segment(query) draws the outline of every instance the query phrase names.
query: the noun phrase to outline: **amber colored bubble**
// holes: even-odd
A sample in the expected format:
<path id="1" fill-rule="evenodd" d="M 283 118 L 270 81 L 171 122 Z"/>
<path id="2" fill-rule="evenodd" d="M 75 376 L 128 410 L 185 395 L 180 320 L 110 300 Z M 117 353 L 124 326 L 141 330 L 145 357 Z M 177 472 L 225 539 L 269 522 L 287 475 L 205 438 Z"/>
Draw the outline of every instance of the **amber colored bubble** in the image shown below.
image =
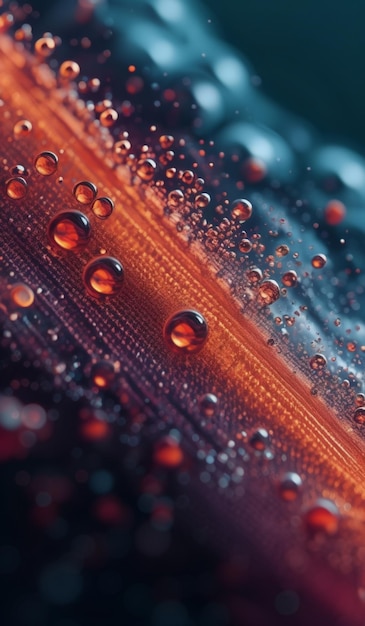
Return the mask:
<path id="1" fill-rule="evenodd" d="M 92 206 L 92 211 L 97 218 L 103 220 L 107 219 L 112 213 L 114 209 L 114 203 L 112 199 L 108 197 L 98 197 L 94 202 Z"/>
<path id="2" fill-rule="evenodd" d="M 100 118 L 100 122 L 103 127 L 109 127 L 113 126 L 118 119 L 118 114 L 116 110 L 111 108 L 107 109 L 101 113 Z"/>
<path id="3" fill-rule="evenodd" d="M 211 200 L 211 198 L 209 194 L 205 192 L 199 194 L 195 197 L 195 201 L 194 203 L 196 208 L 206 208 L 209 204 Z"/>
<path id="4" fill-rule="evenodd" d="M 10 292 L 10 296 L 14 304 L 22 308 L 26 308 L 30 307 L 33 303 L 35 298 L 33 290 L 27 285 L 22 283 L 20 283 L 13 286 Z"/>
<path id="5" fill-rule="evenodd" d="M 108 296 L 114 296 L 118 294 L 122 287 L 124 279 L 124 270 L 122 265 L 119 260 L 113 257 L 100 256 L 91 260 L 86 266 L 83 273 L 83 278 L 85 286 L 89 294 L 95 297 Z"/>
<path id="6" fill-rule="evenodd" d="M 252 204 L 246 199 L 237 199 L 231 203 L 231 213 L 232 217 L 242 223 L 249 219 L 251 217 L 253 209 L 252 208 Z"/>
<path id="7" fill-rule="evenodd" d="M 115 371 L 113 363 L 109 361 L 101 361 L 93 365 L 91 369 L 91 379 L 94 385 L 101 389 L 106 389 L 111 387 L 114 381 L 115 377 Z"/>
<path id="8" fill-rule="evenodd" d="M 171 208 L 177 208 L 182 205 L 183 205 L 185 197 L 183 192 L 179 189 L 176 189 L 169 192 L 167 200 L 167 205 Z"/>
<path id="9" fill-rule="evenodd" d="M 80 66 L 76 62 L 71 60 L 67 60 L 62 63 L 59 69 L 59 74 L 61 78 L 68 80 L 74 80 L 79 76 L 80 72 Z"/>
<path id="10" fill-rule="evenodd" d="M 356 396 L 355 401 L 356 405 L 360 407 L 365 406 L 365 394 L 363 393 L 357 393 Z"/>
<path id="11" fill-rule="evenodd" d="M 29 135 L 32 131 L 32 124 L 29 120 L 23 119 L 24 120 L 20 120 L 14 125 L 13 130 L 15 137 L 25 137 Z"/>
<path id="12" fill-rule="evenodd" d="M 285 272 L 282 277 L 282 284 L 287 287 L 294 287 L 297 285 L 298 279 L 297 273 L 293 270 L 288 270 L 290 271 Z"/>
<path id="13" fill-rule="evenodd" d="M 246 274 L 248 279 L 250 283 L 254 285 L 259 283 L 262 280 L 263 276 L 262 270 L 259 268 L 253 267 L 248 270 Z"/>
<path id="14" fill-rule="evenodd" d="M 207 417 L 213 417 L 216 413 L 218 406 L 218 399 L 216 395 L 211 393 L 207 393 L 200 398 L 199 405 L 200 412 L 202 416 Z"/>
<path id="15" fill-rule="evenodd" d="M 195 179 L 195 175 L 193 171 L 191 170 L 184 170 L 181 176 L 182 181 L 187 185 L 192 185 Z"/>
<path id="16" fill-rule="evenodd" d="M 295 500 L 298 496 L 302 486 L 302 479 L 297 473 L 293 472 L 286 472 L 282 477 L 279 484 L 279 493 L 282 499 L 287 502 Z"/>
<path id="17" fill-rule="evenodd" d="M 163 149 L 167 149 L 171 148 L 174 142 L 174 137 L 171 135 L 161 135 L 159 139 L 159 142 L 162 148 Z"/>
<path id="18" fill-rule="evenodd" d="M 57 171 L 58 163 L 58 159 L 57 155 L 52 152 L 48 151 L 44 151 L 37 155 L 35 162 L 35 167 L 38 173 L 44 176 L 49 176 L 53 174 Z"/>
<path id="19" fill-rule="evenodd" d="M 155 463 L 163 467 L 173 469 L 177 467 L 182 464 L 183 458 L 183 453 L 181 448 L 178 442 L 171 436 L 165 437 L 155 445 L 155 447 L 153 455 L 153 459 Z"/>
<path id="20" fill-rule="evenodd" d="M 164 338 L 168 346 L 173 352 L 181 354 L 189 354 L 199 352 L 203 347 L 206 342 L 208 335 L 208 326 L 206 320 L 199 312 L 192 310 L 182 310 L 173 314 L 166 322 L 164 326 L 163 333 Z"/>
<path id="21" fill-rule="evenodd" d="M 272 304 L 280 298 L 280 291 L 278 283 L 275 280 L 270 279 L 263 281 L 260 285 L 258 289 L 258 294 L 257 298 L 259 303 L 267 306 Z"/>
<path id="22" fill-rule="evenodd" d="M 52 244 L 55 244 L 62 249 L 75 251 L 81 249 L 87 245 L 90 239 L 91 233 L 91 228 L 88 218 L 82 213 L 78 211 L 62 211 L 54 216 L 50 221 L 48 227 L 48 236 Z"/>
<path id="23" fill-rule="evenodd" d="M 361 406 L 357 408 L 354 413 L 354 421 L 359 424 L 361 425 L 365 424 L 365 407 L 363 406 Z"/>
<path id="24" fill-rule="evenodd" d="M 91 204 L 95 200 L 97 193 L 97 188 L 95 184 L 89 181 L 80 181 L 74 186 L 73 193 L 77 201 L 81 204 L 86 205 Z"/>
<path id="25" fill-rule="evenodd" d="M 239 248 L 240 252 L 247 254 L 248 253 L 252 250 L 252 244 L 250 240 L 246 238 L 245 238 L 241 240 L 239 244 Z"/>
<path id="26" fill-rule="evenodd" d="M 322 254 L 318 254 L 314 256 L 313 257 L 311 261 L 312 266 L 316 269 L 320 269 L 324 267 L 325 266 L 327 262 L 327 258 L 326 255 Z"/>
<path id="27" fill-rule="evenodd" d="M 28 185 L 25 179 L 21 177 L 15 177 L 6 181 L 5 186 L 6 192 L 9 198 L 16 200 L 22 199 L 26 196 L 28 189 Z"/>
<path id="28" fill-rule="evenodd" d="M 325 356 L 321 354 L 317 353 L 311 357 L 309 364 L 310 364 L 311 369 L 316 370 L 320 370 L 326 367 L 327 363 L 327 360 Z"/>
<path id="29" fill-rule="evenodd" d="M 304 522 L 309 532 L 315 534 L 321 532 L 330 535 L 337 533 L 339 522 L 339 512 L 337 506 L 330 500 L 320 498 L 304 513 Z"/>
<path id="30" fill-rule="evenodd" d="M 334 226 L 340 224 L 344 219 L 346 215 L 346 208 L 344 204 L 338 200 L 334 199 L 329 201 L 325 207 L 324 211 L 324 215 L 326 223 Z"/>
<path id="31" fill-rule="evenodd" d="M 144 160 L 139 160 L 137 165 L 136 174 L 145 182 L 152 180 L 155 174 L 156 170 L 156 164 L 154 160 L 150 159 L 146 159 Z"/>
<path id="32" fill-rule="evenodd" d="M 51 37 L 41 37 L 35 42 L 34 47 L 35 53 L 41 57 L 46 58 L 50 56 L 54 51 L 56 47 L 55 40 Z"/>
<path id="33" fill-rule="evenodd" d="M 276 256 L 281 257 L 283 257 L 289 254 L 290 250 L 289 246 L 285 244 L 280 244 L 282 245 L 277 246 L 275 250 L 275 252 Z"/>
<path id="34" fill-rule="evenodd" d="M 269 435 L 266 429 L 262 428 L 258 428 L 253 434 L 250 439 L 250 444 L 255 450 L 260 451 L 264 451 L 267 446 L 269 442 Z"/>

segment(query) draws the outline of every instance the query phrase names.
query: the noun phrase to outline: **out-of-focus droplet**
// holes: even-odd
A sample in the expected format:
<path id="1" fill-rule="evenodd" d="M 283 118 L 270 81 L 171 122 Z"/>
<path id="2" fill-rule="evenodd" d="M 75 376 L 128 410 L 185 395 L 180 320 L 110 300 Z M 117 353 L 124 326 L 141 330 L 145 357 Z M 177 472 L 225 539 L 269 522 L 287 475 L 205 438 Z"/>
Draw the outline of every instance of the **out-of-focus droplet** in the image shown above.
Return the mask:
<path id="1" fill-rule="evenodd" d="M 216 395 L 211 393 L 207 393 L 200 398 L 199 405 L 200 412 L 202 416 L 207 417 L 213 417 L 216 413 L 218 406 L 218 399 Z"/>
<path id="2" fill-rule="evenodd" d="M 16 200 L 23 199 L 26 195 L 28 190 L 28 186 L 27 181 L 23 178 L 18 176 L 7 180 L 5 184 L 6 193 L 11 200 Z"/>
<path id="3" fill-rule="evenodd" d="M 298 277 L 297 272 L 293 270 L 288 270 L 290 271 L 285 272 L 282 277 L 282 284 L 287 287 L 294 287 L 296 286 L 298 281 Z"/>
<path id="4" fill-rule="evenodd" d="M 288 255 L 290 251 L 289 246 L 286 245 L 286 244 L 282 244 L 278 246 L 277 246 L 275 250 L 275 252 L 276 256 L 281 257 L 287 256 Z"/>
<path id="5" fill-rule="evenodd" d="M 260 285 L 258 289 L 258 294 L 257 299 L 260 304 L 267 306 L 272 304 L 280 298 L 280 291 L 278 283 L 275 280 L 270 279 L 263 281 Z"/>
<path id="6" fill-rule="evenodd" d="M 326 367 L 327 363 L 327 359 L 326 358 L 323 354 L 317 353 L 316 354 L 312 356 L 309 363 L 312 370 L 320 370 Z"/>
<path id="7" fill-rule="evenodd" d="M 137 165 L 136 173 L 141 180 L 147 182 L 153 179 L 156 171 L 156 164 L 154 160 L 150 159 L 146 159 L 144 160 L 140 160 Z"/>
<path id="8" fill-rule="evenodd" d="M 279 485 L 279 493 L 282 499 L 286 501 L 292 501 L 297 498 L 302 486 L 302 479 L 297 473 L 293 472 L 288 472 L 282 476 Z"/>
<path id="9" fill-rule="evenodd" d="M 356 395 L 355 402 L 358 407 L 360 407 L 365 406 L 365 394 L 363 393 L 359 393 Z"/>
<path id="10" fill-rule="evenodd" d="M 211 200 L 211 198 L 209 194 L 204 192 L 199 194 L 195 197 L 195 207 L 198 208 L 206 208 L 209 204 Z"/>
<path id="11" fill-rule="evenodd" d="M 326 223 L 330 225 L 337 225 L 341 223 L 344 219 L 346 215 L 346 206 L 340 201 L 335 199 L 329 201 L 325 207 L 324 211 L 324 215 Z"/>
<path id="12" fill-rule="evenodd" d="M 363 406 L 361 406 L 356 409 L 354 413 L 354 421 L 359 424 L 361 425 L 365 424 L 365 407 Z"/>
<path id="13" fill-rule="evenodd" d="M 55 244 L 62 249 L 76 251 L 85 247 L 89 242 L 91 234 L 91 229 L 89 220 L 84 214 L 78 211 L 62 211 L 54 216 L 50 221 L 48 227 L 48 235 L 52 244 Z"/>
<path id="14" fill-rule="evenodd" d="M 253 209 L 252 208 L 252 204 L 246 199 L 237 199 L 232 202 L 231 207 L 231 213 L 232 217 L 241 223 L 245 222 L 247 220 L 251 217 Z"/>
<path id="15" fill-rule="evenodd" d="M 38 430 L 42 428 L 46 423 L 46 413 L 43 407 L 37 404 L 28 404 L 23 407 L 21 411 L 21 420 L 24 426 L 30 429 L 34 430 Z"/>
<path id="16" fill-rule="evenodd" d="M 239 245 L 239 249 L 241 253 L 248 254 L 252 249 L 252 244 L 250 240 L 246 238 L 244 238 L 240 241 Z"/>
<path id="17" fill-rule="evenodd" d="M 257 284 L 262 280 L 263 276 L 262 270 L 261 269 L 256 267 L 253 267 L 248 270 L 246 274 L 249 281 L 252 285 L 256 285 Z"/>
<path id="18" fill-rule="evenodd" d="M 304 521 L 307 528 L 310 533 L 318 533 L 320 532 L 331 535 L 337 533 L 339 522 L 339 512 L 337 506 L 330 500 L 320 498 L 304 513 Z"/>
<path id="19" fill-rule="evenodd" d="M 174 142 L 174 137 L 170 135 L 162 135 L 161 137 L 160 135 L 159 141 L 162 148 L 163 149 L 167 149 L 171 148 Z"/>
<path id="20" fill-rule="evenodd" d="M 260 451 L 261 451 L 265 450 L 268 445 L 269 441 L 269 434 L 266 429 L 262 428 L 258 428 L 252 435 L 250 439 L 250 444 L 255 450 Z"/>
<path id="21" fill-rule="evenodd" d="M 56 47 L 56 43 L 53 37 L 46 36 L 40 38 L 35 42 L 34 47 L 35 53 L 40 57 L 45 59 L 49 57 L 54 52 Z"/>
<path id="22" fill-rule="evenodd" d="M 107 219 L 112 213 L 114 209 L 114 203 L 112 199 L 108 197 L 98 197 L 94 202 L 92 206 L 92 211 L 97 218 L 103 220 Z"/>
<path id="23" fill-rule="evenodd" d="M 59 74 L 61 78 L 70 81 L 74 80 L 79 76 L 80 72 L 80 66 L 76 62 L 71 60 L 67 60 L 62 63 L 59 69 Z"/>
<path id="24" fill-rule="evenodd" d="M 311 262 L 312 266 L 316 269 L 320 269 L 324 267 L 325 266 L 327 262 L 327 258 L 326 255 L 322 254 L 318 254 L 313 256 Z"/>
<path id="25" fill-rule="evenodd" d="M 167 199 L 167 205 L 171 208 L 178 208 L 178 207 L 183 205 L 185 197 L 183 192 L 179 189 L 176 189 L 169 192 Z"/>
<path id="26" fill-rule="evenodd" d="M 181 465 L 183 458 L 183 453 L 181 448 L 179 444 L 176 439 L 170 436 L 166 436 L 157 443 L 154 450 L 153 457 L 154 462 L 159 465 L 163 467 L 173 469 Z"/>
<path id="27" fill-rule="evenodd" d="M 115 123 L 118 119 L 118 114 L 116 110 L 111 108 L 108 108 L 100 114 L 100 122 L 103 127 L 107 127 L 108 128 L 114 125 Z"/>
<path id="28" fill-rule="evenodd" d="M 49 176 L 53 174 L 57 171 L 58 163 L 58 159 L 57 155 L 52 152 L 48 151 L 44 151 L 37 155 L 35 162 L 35 167 L 38 173 L 44 176 Z"/>
<path id="29" fill-rule="evenodd" d="M 24 119 L 17 122 L 16 122 L 13 128 L 13 132 L 14 134 L 17 138 L 29 136 L 32 131 L 32 123 L 28 120 Z"/>
<path id="30" fill-rule="evenodd" d="M 197 353 L 202 349 L 206 342 L 208 335 L 208 326 L 206 321 L 202 315 L 198 312 L 193 310 L 182 310 L 173 314 L 165 323 L 163 331 L 164 338 L 168 346 L 173 352 L 183 354 Z"/>
<path id="31" fill-rule="evenodd" d="M 73 193 L 77 201 L 81 204 L 86 205 L 91 204 L 95 200 L 97 193 L 97 188 L 95 184 L 89 181 L 80 181 L 74 186 Z"/>
<path id="32" fill-rule="evenodd" d="M 254 184 L 259 182 L 263 180 L 267 173 L 267 168 L 265 164 L 261 159 L 253 157 L 248 157 L 244 162 L 242 167 L 242 171 L 244 179 L 249 183 Z"/>
<path id="33" fill-rule="evenodd" d="M 10 295 L 13 303 L 17 306 L 24 308 L 28 308 L 33 304 L 34 300 L 34 293 L 32 289 L 28 285 L 21 283 L 15 285 L 11 288 Z"/>
<path id="34" fill-rule="evenodd" d="M 89 294 L 95 297 L 108 296 L 114 296 L 118 294 L 122 287 L 124 279 L 124 270 L 122 265 L 119 260 L 113 257 L 100 256 L 91 260 L 86 266 L 83 273 L 83 278 L 85 286 Z"/>
<path id="35" fill-rule="evenodd" d="M 91 369 L 91 377 L 92 383 L 101 389 L 106 389 L 111 387 L 114 381 L 115 377 L 115 371 L 113 363 L 109 361 L 101 361 L 94 364 Z"/>

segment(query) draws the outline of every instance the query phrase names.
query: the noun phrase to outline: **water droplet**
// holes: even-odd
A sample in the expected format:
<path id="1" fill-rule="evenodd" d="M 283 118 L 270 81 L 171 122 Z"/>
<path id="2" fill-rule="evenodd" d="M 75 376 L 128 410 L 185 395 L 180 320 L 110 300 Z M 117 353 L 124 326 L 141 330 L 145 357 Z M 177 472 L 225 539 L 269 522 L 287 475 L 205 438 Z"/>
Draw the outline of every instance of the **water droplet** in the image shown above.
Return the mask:
<path id="1" fill-rule="evenodd" d="M 44 176 L 49 176 L 53 174 L 57 171 L 58 161 L 58 157 L 53 153 L 48 151 L 44 151 L 39 154 L 36 158 L 35 163 L 35 167 L 38 173 Z"/>
<path id="2" fill-rule="evenodd" d="M 109 361 L 101 361 L 93 365 L 91 369 L 91 379 L 94 385 L 102 389 L 110 388 L 114 381 L 115 377 L 115 371 L 113 363 Z"/>
<path id="3" fill-rule="evenodd" d="M 312 370 L 320 370 L 326 367 L 327 363 L 327 360 L 325 356 L 321 354 L 317 353 L 316 354 L 312 356 L 309 363 Z"/>
<path id="4" fill-rule="evenodd" d="M 147 160 L 142 160 L 138 161 L 136 173 L 142 180 L 146 182 L 152 180 L 155 174 L 156 170 L 156 164 L 154 160 L 150 159 L 145 159 Z"/>
<path id="5" fill-rule="evenodd" d="M 326 255 L 322 254 L 318 254 L 314 256 L 313 257 L 311 261 L 312 266 L 316 269 L 320 269 L 324 267 L 325 266 L 327 262 L 327 258 Z"/>
<path id="6" fill-rule="evenodd" d="M 25 197 L 29 188 L 25 179 L 21 177 L 15 177 L 6 181 L 5 186 L 8 197 L 15 200 L 21 199 Z"/>
<path id="7" fill-rule="evenodd" d="M 319 498 L 306 512 L 304 516 L 304 521 L 307 528 L 311 533 L 323 532 L 330 535 L 336 533 L 338 529 L 339 517 L 339 512 L 337 506 L 330 500 Z"/>
<path id="8" fill-rule="evenodd" d="M 86 265 L 83 274 L 83 279 L 87 290 L 89 294 L 95 297 L 106 296 L 114 296 L 118 294 L 122 287 L 124 279 L 124 270 L 120 261 L 113 257 L 100 256 L 93 259 Z"/>
<path id="9" fill-rule="evenodd" d="M 59 69 L 59 73 L 60 77 L 69 81 L 74 80 L 79 76 L 80 72 L 80 66 L 76 62 L 71 60 L 67 60 L 62 63 Z"/>
<path id="10" fill-rule="evenodd" d="M 183 453 L 181 448 L 179 444 L 174 437 L 168 436 L 158 442 L 155 446 L 153 457 L 154 462 L 163 467 L 172 469 L 177 467 L 182 464 L 183 458 Z"/>
<path id="11" fill-rule="evenodd" d="M 233 218 L 238 220 L 241 224 L 250 218 L 252 214 L 252 204 L 248 200 L 244 199 L 237 199 L 232 202 L 231 209 L 231 214 Z"/>
<path id="12" fill-rule="evenodd" d="M 190 170 L 186 170 L 182 173 L 181 177 L 182 181 L 187 185 L 192 185 L 194 181 L 195 177 L 194 172 Z"/>
<path id="13" fill-rule="evenodd" d="M 100 197 L 95 200 L 92 206 L 92 210 L 95 216 L 100 219 L 103 220 L 107 219 L 112 213 L 114 208 L 114 203 L 112 199 L 108 197 Z"/>
<path id="14" fill-rule="evenodd" d="M 108 108 L 100 114 L 100 122 L 103 127 L 108 127 L 108 128 L 114 125 L 118 118 L 118 114 L 116 110 L 112 108 Z"/>
<path id="15" fill-rule="evenodd" d="M 34 45 L 35 53 L 42 58 L 46 58 L 50 56 L 54 51 L 56 47 L 55 40 L 51 37 L 42 37 L 37 40 Z"/>
<path id="16" fill-rule="evenodd" d="M 114 145 L 113 152 L 114 150 L 114 156 L 115 160 L 119 161 L 123 161 L 124 157 L 128 155 L 130 151 L 132 146 L 130 141 L 126 139 L 116 142 Z"/>
<path id="17" fill-rule="evenodd" d="M 272 304 L 280 298 L 280 291 L 278 283 L 275 280 L 269 279 L 262 282 L 258 289 L 258 294 L 257 298 L 259 303 L 263 305 L 267 306 Z"/>
<path id="18" fill-rule="evenodd" d="M 34 292 L 30 287 L 22 283 L 20 283 L 13 286 L 10 292 L 10 296 L 14 304 L 22 308 L 28 308 L 33 304 L 34 300 Z"/>
<path id="19" fill-rule="evenodd" d="M 244 161 L 242 170 L 244 178 L 250 183 L 257 183 L 263 180 L 267 173 L 267 169 L 265 164 L 262 160 L 253 157 L 249 157 Z"/>
<path id="20" fill-rule="evenodd" d="M 276 256 L 281 257 L 287 256 L 290 251 L 289 247 L 285 244 L 280 244 L 282 245 L 277 246 L 275 250 L 275 252 Z"/>
<path id="21" fill-rule="evenodd" d="M 211 393 L 208 393 L 201 397 L 199 403 L 200 413 L 205 417 L 212 417 L 216 413 L 218 406 L 218 400 L 217 396 Z"/>
<path id="22" fill-rule="evenodd" d="M 254 285 L 258 284 L 262 279 L 263 277 L 262 269 L 254 267 L 248 270 L 246 275 L 250 283 Z"/>
<path id="23" fill-rule="evenodd" d="M 288 472 L 282 476 L 279 486 L 279 492 L 282 499 L 286 501 L 292 501 L 297 498 L 302 486 L 302 479 L 297 473 L 293 472 Z"/>
<path id="24" fill-rule="evenodd" d="M 166 342 L 168 346 L 173 352 L 183 354 L 197 353 L 203 348 L 208 336 L 208 326 L 206 321 L 202 315 L 198 312 L 193 310 L 183 310 L 175 313 L 167 320 L 164 326 L 163 333 Z"/>
<path id="25" fill-rule="evenodd" d="M 250 439 L 250 444 L 255 450 L 260 451 L 264 451 L 267 446 L 269 442 L 269 434 L 266 429 L 262 428 L 258 428 L 253 434 Z"/>
<path id="26" fill-rule="evenodd" d="M 324 215 L 326 223 L 330 225 L 337 225 L 341 223 L 344 219 L 346 214 L 346 207 L 341 201 L 337 200 L 330 200 L 327 204 L 324 210 Z"/>
<path id="27" fill-rule="evenodd" d="M 170 135 L 162 135 L 161 137 L 160 135 L 159 141 L 162 148 L 163 149 L 167 149 L 171 148 L 174 142 L 174 137 Z"/>
<path id="28" fill-rule="evenodd" d="M 184 196 L 183 192 L 179 189 L 175 189 L 168 193 L 167 203 L 170 208 L 177 208 L 182 205 L 183 205 L 184 201 Z"/>
<path id="29" fill-rule="evenodd" d="M 84 205 L 91 204 L 95 200 L 97 193 L 97 188 L 95 184 L 89 181 L 81 181 L 75 185 L 74 190 L 73 188 L 73 193 L 76 199 L 79 203 Z"/>
<path id="30" fill-rule="evenodd" d="M 355 401 L 356 405 L 360 407 L 361 406 L 365 406 L 365 394 L 363 393 L 358 393 L 356 396 Z"/>
<path id="31" fill-rule="evenodd" d="M 19 164 L 16 164 L 11 170 L 11 174 L 14 176 L 18 176 L 22 177 L 28 175 L 28 173 L 26 169 L 23 165 Z"/>
<path id="32" fill-rule="evenodd" d="M 296 271 L 292 270 L 290 270 L 282 275 L 282 284 L 287 287 L 294 287 L 296 286 L 298 281 L 298 277 Z"/>
<path id="33" fill-rule="evenodd" d="M 359 424 L 361 425 L 365 424 L 365 407 L 363 406 L 361 406 L 356 409 L 354 413 L 354 421 Z"/>
<path id="34" fill-rule="evenodd" d="M 211 198 L 209 194 L 204 192 L 199 194 L 195 197 L 195 207 L 198 208 L 206 208 L 209 204 L 211 200 Z"/>
<path id="35" fill-rule="evenodd" d="M 76 251 L 86 246 L 89 241 L 91 233 L 91 228 L 88 218 L 82 213 L 78 211 L 62 211 L 53 217 L 50 221 L 48 227 L 48 235 L 51 242 L 63 249 Z"/>
<path id="36" fill-rule="evenodd" d="M 23 119 L 19 121 L 15 124 L 13 128 L 13 132 L 16 137 L 25 137 L 29 135 L 32 131 L 32 123 L 28 120 Z"/>
<path id="37" fill-rule="evenodd" d="M 239 244 L 239 250 L 243 253 L 247 254 L 248 253 L 252 250 L 252 244 L 250 240 L 246 238 L 245 238 L 241 240 Z"/>

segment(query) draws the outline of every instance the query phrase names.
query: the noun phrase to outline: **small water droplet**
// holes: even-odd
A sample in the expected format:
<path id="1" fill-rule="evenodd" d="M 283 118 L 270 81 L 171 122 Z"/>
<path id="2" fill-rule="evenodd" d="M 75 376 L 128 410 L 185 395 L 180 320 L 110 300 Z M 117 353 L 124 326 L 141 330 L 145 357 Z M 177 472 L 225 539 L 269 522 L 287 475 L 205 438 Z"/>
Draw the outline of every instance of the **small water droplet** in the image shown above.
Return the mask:
<path id="1" fill-rule="evenodd" d="M 185 197 L 184 198 L 184 194 L 180 189 L 176 189 L 169 192 L 167 200 L 167 203 L 170 208 L 177 208 L 182 205 L 183 205 Z"/>
<path id="2" fill-rule="evenodd" d="M 275 280 L 269 279 L 262 282 L 258 289 L 258 294 L 257 298 L 259 303 L 263 305 L 267 306 L 272 304 L 280 298 L 280 291 L 278 283 Z"/>
<path id="3" fill-rule="evenodd" d="M 146 182 L 152 180 L 155 174 L 156 170 L 156 164 L 154 160 L 150 159 L 143 160 L 139 160 L 137 166 L 136 173 L 142 180 Z"/>
<path id="4" fill-rule="evenodd" d="M 242 223 L 249 219 L 252 214 L 252 204 L 246 199 L 237 199 L 231 203 L 231 213 L 232 217 Z"/>
<path id="5" fill-rule="evenodd" d="M 114 203 L 112 199 L 108 197 L 98 197 L 94 202 L 92 206 L 92 210 L 95 216 L 99 219 L 104 220 L 108 218 L 112 214 L 114 207 Z"/>
<path id="6" fill-rule="evenodd" d="M 354 421 L 358 424 L 362 425 L 365 424 L 365 407 L 363 406 L 361 406 L 357 408 L 354 413 Z"/>
<path id="7" fill-rule="evenodd" d="M 320 370 L 326 367 L 327 363 L 327 359 L 326 358 L 323 354 L 317 353 L 316 354 L 312 356 L 309 363 L 312 370 Z"/>
<path id="8" fill-rule="evenodd" d="M 363 393 L 359 393 L 356 395 L 355 402 L 358 407 L 365 406 L 365 394 Z"/>
<path id="9" fill-rule="evenodd" d="M 47 37 L 42 37 L 37 40 L 34 45 L 34 49 L 36 54 L 42 58 L 46 58 L 50 56 L 54 51 L 56 47 L 55 40 L 51 37 L 45 36 Z"/>
<path id="10" fill-rule="evenodd" d="M 211 198 L 209 194 L 204 192 L 199 194 L 195 197 L 195 207 L 198 208 L 206 208 L 209 204 L 211 200 Z"/>
<path id="11" fill-rule="evenodd" d="M 312 266 L 316 269 L 320 269 L 324 267 L 325 266 L 327 262 L 327 258 L 326 255 L 322 254 L 318 254 L 314 256 L 313 255 L 311 262 Z"/>
<path id="12" fill-rule="evenodd" d="M 62 63 L 59 69 L 59 74 L 61 78 L 69 81 L 74 80 L 79 76 L 80 72 L 80 66 L 76 62 L 71 60 L 67 60 Z"/>
<path id="13" fill-rule="evenodd" d="M 89 294 L 95 297 L 106 296 L 114 296 L 118 294 L 122 287 L 124 279 L 124 270 L 120 261 L 113 257 L 100 256 L 91 260 L 86 266 L 83 273 L 83 278 L 85 286 Z"/>
<path id="14" fill-rule="evenodd" d="M 11 288 L 10 295 L 13 303 L 18 306 L 22 308 L 28 308 L 33 304 L 34 300 L 34 293 L 32 289 L 28 285 L 21 283 L 15 285 Z"/>
<path id="15" fill-rule="evenodd" d="M 15 200 L 21 199 L 25 197 L 29 188 L 25 179 L 21 177 L 15 177 L 6 181 L 5 186 L 8 197 Z"/>
<path id="16" fill-rule="evenodd" d="M 163 333 L 166 342 L 168 346 L 173 352 L 183 354 L 197 353 L 201 350 L 206 342 L 208 335 L 208 326 L 206 321 L 202 315 L 198 312 L 193 310 L 182 310 L 173 314 L 166 322 L 164 326 Z"/>
<path id="17" fill-rule="evenodd" d="M 302 486 L 302 479 L 297 473 L 293 472 L 288 472 L 282 476 L 279 486 L 279 492 L 282 499 L 286 501 L 292 501 L 297 498 Z"/>
<path id="18" fill-rule="evenodd" d="M 100 115 L 100 122 L 103 127 L 107 127 L 108 128 L 114 125 L 115 123 L 118 119 L 118 114 L 116 110 L 112 108 L 107 108 L 107 109 L 103 111 Z"/>
<path id="19" fill-rule="evenodd" d="M 162 135 L 161 137 L 160 135 L 159 141 L 162 148 L 163 149 L 167 149 L 171 148 L 174 142 L 174 137 L 170 135 Z"/>
<path id="20" fill-rule="evenodd" d="M 331 535 L 336 533 L 338 529 L 339 519 L 339 512 L 337 506 L 331 501 L 326 499 L 320 498 L 308 509 L 304 515 L 304 521 L 307 528 L 310 533 L 315 533 L 322 532 Z"/>
<path id="21" fill-rule="evenodd" d="M 89 181 L 81 181 L 76 184 L 73 190 L 73 193 L 77 201 L 81 204 L 86 205 L 91 204 L 95 200 L 97 193 L 97 188 L 95 184 Z"/>
<path id="22" fill-rule="evenodd" d="M 58 161 L 58 157 L 53 152 L 47 151 L 39 153 L 35 160 L 35 167 L 38 173 L 44 176 L 49 176 L 53 174 L 57 171 Z"/>
<path id="23" fill-rule="evenodd" d="M 82 213 L 78 211 L 62 211 L 54 216 L 50 221 L 48 227 L 48 235 L 51 243 L 56 245 L 63 249 L 75 251 L 81 249 L 86 246 L 90 239 L 91 229 L 88 218 Z"/>
<path id="24" fill-rule="evenodd" d="M 278 246 L 277 246 L 275 250 L 275 252 L 276 256 L 281 257 L 287 256 L 288 255 L 290 250 L 288 246 L 286 244 L 282 244 Z"/>
<path id="25" fill-rule="evenodd" d="M 94 385 L 102 389 L 110 388 L 114 381 L 115 377 L 115 371 L 113 363 L 109 361 L 101 361 L 93 365 L 91 369 L 91 379 Z"/>
<path id="26" fill-rule="evenodd" d="M 297 272 L 293 270 L 288 270 L 290 271 L 285 272 L 282 277 L 282 284 L 287 287 L 294 287 L 296 286 L 298 281 L 298 277 Z"/>
<path id="27" fill-rule="evenodd" d="M 201 414 L 205 417 L 210 417 L 214 416 L 217 410 L 218 406 L 218 400 L 217 396 L 211 393 L 207 393 L 200 398 L 199 406 Z"/>
<path id="28" fill-rule="evenodd" d="M 263 278 L 263 274 L 261 269 L 256 267 L 253 267 L 248 270 L 246 275 L 250 283 L 254 285 L 258 284 L 262 279 Z"/>
<path id="29" fill-rule="evenodd" d="M 266 429 L 262 428 L 258 428 L 253 434 L 250 439 L 250 444 L 255 450 L 260 451 L 264 451 L 267 446 L 269 442 L 269 434 Z"/>
<path id="30" fill-rule="evenodd" d="M 326 223 L 330 225 L 337 225 L 341 223 L 344 219 L 346 215 L 346 208 L 344 204 L 340 201 L 335 199 L 329 201 L 325 207 L 324 211 L 324 215 Z"/>
<path id="31" fill-rule="evenodd" d="M 32 123 L 28 120 L 23 119 L 19 121 L 14 125 L 13 130 L 15 137 L 19 138 L 28 136 L 32 131 Z"/>
<path id="32" fill-rule="evenodd" d="M 247 254 L 248 253 L 252 250 L 252 244 L 250 240 L 246 238 L 245 238 L 241 240 L 239 244 L 239 248 L 240 252 Z"/>

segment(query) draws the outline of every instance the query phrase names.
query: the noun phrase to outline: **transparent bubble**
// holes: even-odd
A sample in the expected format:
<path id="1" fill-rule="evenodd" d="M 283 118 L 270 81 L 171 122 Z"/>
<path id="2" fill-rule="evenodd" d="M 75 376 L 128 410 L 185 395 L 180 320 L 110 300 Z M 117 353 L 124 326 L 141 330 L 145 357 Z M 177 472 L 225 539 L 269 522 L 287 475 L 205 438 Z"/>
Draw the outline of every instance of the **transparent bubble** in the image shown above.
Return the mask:
<path id="1" fill-rule="evenodd" d="M 198 312 L 193 310 L 183 310 L 175 313 L 167 320 L 164 326 L 163 333 L 166 343 L 172 352 L 183 354 L 197 353 L 203 348 L 207 340 L 208 334 L 208 326 L 206 321 L 202 315 Z"/>

